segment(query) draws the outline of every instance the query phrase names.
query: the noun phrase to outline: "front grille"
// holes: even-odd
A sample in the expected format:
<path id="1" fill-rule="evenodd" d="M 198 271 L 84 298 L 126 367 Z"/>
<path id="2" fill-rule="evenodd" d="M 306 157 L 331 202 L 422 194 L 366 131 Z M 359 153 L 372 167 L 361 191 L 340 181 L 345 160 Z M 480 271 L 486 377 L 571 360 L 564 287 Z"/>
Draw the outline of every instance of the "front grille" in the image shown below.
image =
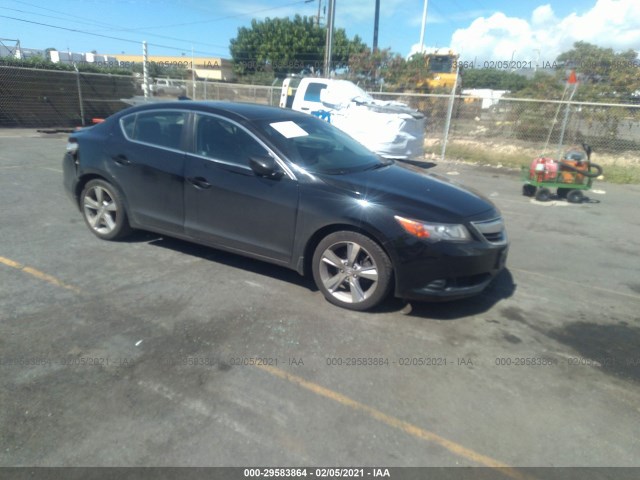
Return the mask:
<path id="1" fill-rule="evenodd" d="M 476 231 L 487 241 L 492 244 L 505 244 L 507 240 L 506 232 L 504 226 L 503 218 L 499 217 L 490 220 L 477 222 L 471 222 Z"/>

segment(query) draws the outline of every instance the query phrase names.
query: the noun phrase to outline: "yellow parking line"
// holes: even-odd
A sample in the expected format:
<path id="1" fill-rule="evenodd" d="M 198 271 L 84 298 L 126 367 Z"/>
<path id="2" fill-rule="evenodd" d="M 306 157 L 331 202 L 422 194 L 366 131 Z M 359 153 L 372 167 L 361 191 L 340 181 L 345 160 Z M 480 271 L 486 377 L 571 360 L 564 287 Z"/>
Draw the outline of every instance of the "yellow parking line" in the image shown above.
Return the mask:
<path id="1" fill-rule="evenodd" d="M 329 399 L 367 415 L 391 427 L 402 431 L 407 434 L 438 445 L 458 456 L 465 458 L 485 467 L 493 468 L 505 476 L 518 480 L 531 479 L 507 464 L 481 454 L 434 433 L 387 414 L 368 405 L 359 402 L 339 393 L 272 366 L 258 365 L 258 368 L 268 373 L 304 388 L 316 394 Z"/>
<path id="2" fill-rule="evenodd" d="M 50 275 L 31 267 L 23 265 L 7 258 L 0 256 L 0 263 L 15 269 L 21 271 L 55 286 L 67 289 L 76 293 L 81 293 L 80 289 L 74 286 L 67 284 L 60 280 Z"/>

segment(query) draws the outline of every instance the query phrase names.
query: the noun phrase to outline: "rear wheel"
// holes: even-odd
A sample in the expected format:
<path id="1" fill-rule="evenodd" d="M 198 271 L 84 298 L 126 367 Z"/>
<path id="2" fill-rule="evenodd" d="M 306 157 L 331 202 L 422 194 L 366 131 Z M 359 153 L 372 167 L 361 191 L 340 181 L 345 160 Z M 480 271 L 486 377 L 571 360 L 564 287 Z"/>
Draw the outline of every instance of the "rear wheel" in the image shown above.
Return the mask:
<path id="1" fill-rule="evenodd" d="M 312 269 L 315 283 L 328 301 L 338 306 L 349 309 L 362 311 L 371 308 L 381 302 L 389 294 L 393 269 L 389 258 L 382 248 L 370 238 L 355 232 L 344 231 L 333 233 L 324 238 L 318 245 L 314 253 Z"/>
<path id="2" fill-rule="evenodd" d="M 105 181 L 101 180 L 92 180 L 86 184 L 81 195 L 80 202 L 86 224 L 95 235 L 100 238 L 106 240 L 115 240 L 124 237 L 130 233 L 131 229 L 129 225 L 124 206 L 120 194 L 112 185 Z"/>
<path id="3" fill-rule="evenodd" d="M 545 202 L 550 200 L 551 196 L 551 191 L 547 188 L 539 188 L 535 195 L 535 199 L 541 202 Z"/>

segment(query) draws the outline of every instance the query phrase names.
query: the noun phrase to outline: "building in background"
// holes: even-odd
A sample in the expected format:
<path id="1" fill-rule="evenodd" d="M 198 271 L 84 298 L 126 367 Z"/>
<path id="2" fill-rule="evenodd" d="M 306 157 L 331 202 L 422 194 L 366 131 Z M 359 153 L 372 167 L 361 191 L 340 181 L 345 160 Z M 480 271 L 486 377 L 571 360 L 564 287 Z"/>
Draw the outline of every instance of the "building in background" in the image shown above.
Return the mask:
<path id="1" fill-rule="evenodd" d="M 222 81 L 232 81 L 234 77 L 231 61 L 217 57 L 198 57 L 176 56 L 166 56 L 148 55 L 148 61 L 165 67 L 184 68 L 190 72 L 193 70 L 197 80 Z M 108 56 L 116 58 L 120 66 L 125 68 L 134 64 L 142 64 L 142 55 L 114 54 Z"/>
<path id="2" fill-rule="evenodd" d="M 37 49 L 21 48 L 19 40 L 0 39 L 0 57 L 9 57 L 21 60 L 37 57 L 47 59 L 54 63 L 67 64 L 89 64 L 99 66 L 129 68 L 137 64 L 142 64 L 142 54 L 137 55 L 123 54 L 99 54 L 95 52 L 82 53 L 49 49 L 43 50 Z M 169 68 L 183 68 L 191 74 L 192 70 L 195 75 L 196 80 L 203 80 L 229 82 L 235 79 L 231 61 L 217 57 L 160 56 L 152 55 L 148 57 L 148 61 Z"/>

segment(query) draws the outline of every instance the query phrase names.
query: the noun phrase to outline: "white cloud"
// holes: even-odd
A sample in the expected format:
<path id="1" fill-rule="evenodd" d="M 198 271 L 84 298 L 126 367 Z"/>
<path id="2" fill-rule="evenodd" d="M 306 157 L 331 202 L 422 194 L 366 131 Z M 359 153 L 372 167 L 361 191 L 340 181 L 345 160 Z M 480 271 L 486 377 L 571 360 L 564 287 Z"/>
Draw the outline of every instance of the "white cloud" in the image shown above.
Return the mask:
<path id="1" fill-rule="evenodd" d="M 549 4 L 538 6 L 532 13 L 530 20 L 514 17 L 508 17 L 503 13 L 496 13 L 487 18 L 483 17 L 475 19 L 468 28 L 455 30 L 450 44 L 467 60 L 508 60 L 535 61 L 538 57 L 541 62 L 553 62 L 559 54 L 572 48 L 574 41 L 584 41 L 616 50 L 637 49 L 640 44 L 640 10 L 637 5 L 638 0 L 597 0 L 594 6 L 584 14 L 573 13 L 563 18 L 558 19 Z"/>
<path id="2" fill-rule="evenodd" d="M 547 25 L 558 22 L 550 4 L 546 4 L 538 7 L 533 11 L 532 16 L 532 26 L 543 28 Z"/>

